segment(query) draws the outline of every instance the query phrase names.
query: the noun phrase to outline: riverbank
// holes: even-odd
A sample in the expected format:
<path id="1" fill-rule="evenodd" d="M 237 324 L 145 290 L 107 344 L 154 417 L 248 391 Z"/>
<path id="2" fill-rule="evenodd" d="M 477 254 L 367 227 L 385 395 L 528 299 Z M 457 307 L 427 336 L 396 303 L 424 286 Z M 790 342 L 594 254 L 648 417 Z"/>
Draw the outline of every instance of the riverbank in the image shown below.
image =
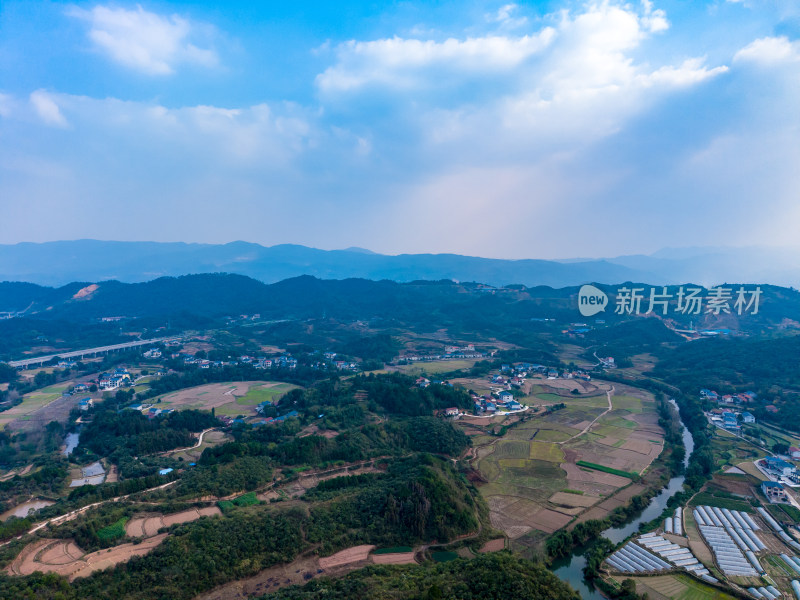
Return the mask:
<path id="1" fill-rule="evenodd" d="M 606 528 L 598 536 L 617 545 L 639 530 L 640 526 L 660 517 L 668 505 L 669 500 L 683 488 L 686 477 L 682 474 L 677 474 L 669 479 L 659 491 L 652 489 L 639 497 L 649 496 L 648 501 L 639 514 L 627 523 Z M 574 546 L 571 556 L 555 560 L 552 565 L 552 572 L 575 588 L 584 600 L 602 600 L 606 597 L 591 582 L 586 580 L 584 570 L 586 568 L 589 554 L 594 544 Z M 672 415 L 681 426 L 681 440 L 684 451 L 682 466 L 683 470 L 688 466 L 691 455 L 694 450 L 694 440 L 692 434 L 682 421 L 677 405 L 672 401 L 673 410 Z M 669 465 L 669 456 L 662 453 L 658 460 L 665 465 Z M 665 453 L 671 452 L 670 447 L 665 447 Z M 617 581 L 608 584 L 616 587 Z"/>

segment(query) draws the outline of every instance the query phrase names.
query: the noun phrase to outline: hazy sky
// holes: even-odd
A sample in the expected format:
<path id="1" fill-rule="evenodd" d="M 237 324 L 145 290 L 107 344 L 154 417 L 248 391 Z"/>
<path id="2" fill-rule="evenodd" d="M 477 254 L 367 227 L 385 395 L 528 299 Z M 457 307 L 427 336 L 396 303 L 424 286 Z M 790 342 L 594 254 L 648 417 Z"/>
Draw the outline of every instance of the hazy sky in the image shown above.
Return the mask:
<path id="1" fill-rule="evenodd" d="M 74 3 L 4 0 L 0 2 L 0 243 L 84 238 L 169 241 L 297 243 L 323 248 L 362 246 L 381 252 L 449 252 L 498 257 L 600 256 L 654 251 L 663 246 L 793 244 L 800 238 L 800 8 L 797 0 L 544 2 L 211 2 Z"/>

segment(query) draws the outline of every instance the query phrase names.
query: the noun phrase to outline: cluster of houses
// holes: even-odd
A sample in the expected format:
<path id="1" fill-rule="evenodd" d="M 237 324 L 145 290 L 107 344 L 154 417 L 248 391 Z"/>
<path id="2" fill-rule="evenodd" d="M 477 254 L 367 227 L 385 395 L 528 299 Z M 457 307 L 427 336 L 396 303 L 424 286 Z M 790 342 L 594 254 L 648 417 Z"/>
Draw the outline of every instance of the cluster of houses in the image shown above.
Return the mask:
<path id="1" fill-rule="evenodd" d="M 615 369 L 616 365 L 614 357 L 608 356 L 610 357 L 598 357 L 599 361 L 600 359 L 601 366 L 607 369 Z"/>
<path id="2" fill-rule="evenodd" d="M 297 360 L 289 355 L 285 355 L 274 358 L 258 357 L 253 357 L 244 355 L 233 361 L 222 361 L 218 360 L 214 361 L 197 357 L 193 355 L 189 355 L 181 353 L 173 353 L 169 358 L 181 360 L 186 365 L 195 365 L 202 369 L 208 369 L 214 367 L 221 367 L 230 365 L 243 364 L 251 365 L 258 369 L 284 368 L 293 369 L 297 367 Z"/>
<path id="3" fill-rule="evenodd" d="M 399 357 L 401 361 L 416 362 L 425 362 L 445 360 L 468 359 L 478 359 L 485 358 L 487 354 L 477 350 L 473 344 L 468 344 L 462 347 L 450 345 L 445 346 L 443 353 L 431 354 L 416 354 L 403 356 Z M 489 355 L 493 355 L 492 351 Z"/>
<path id="4" fill-rule="evenodd" d="M 795 466 L 781 458 L 769 456 L 759 461 L 759 465 L 767 474 L 777 478 L 785 480 L 792 484 L 796 484 L 800 483 L 800 474 Z"/>
<path id="5" fill-rule="evenodd" d="M 139 411 L 150 420 L 161 415 L 167 415 L 175 411 L 172 409 L 160 409 L 151 404 L 137 404 L 126 407 L 125 409 Z"/>
<path id="6" fill-rule="evenodd" d="M 199 368 L 208 369 L 212 367 L 220 367 L 231 363 L 226 363 L 222 361 L 212 361 L 181 353 L 172 353 L 169 358 L 181 360 L 186 365 L 197 365 Z"/>
<path id="7" fill-rule="evenodd" d="M 268 417 L 255 419 L 249 421 L 249 424 L 254 426 L 276 424 L 280 423 L 291 418 L 299 418 L 299 413 L 295 409 L 285 414 L 277 417 Z M 220 417 L 220 420 L 230 420 L 229 425 L 240 422 L 243 423 L 246 422 L 242 418 L 232 419 L 229 417 Z"/>
<path id="8" fill-rule="evenodd" d="M 151 348 L 142 354 L 146 358 L 157 359 L 162 357 L 162 351 L 158 348 Z"/>
<path id="9" fill-rule="evenodd" d="M 118 367 L 111 373 L 102 373 L 97 380 L 98 389 L 102 391 L 109 391 L 117 389 L 124 384 L 131 381 L 131 376 L 127 369 L 123 367 Z"/>
<path id="10" fill-rule="evenodd" d="M 323 354 L 324 360 L 312 363 L 310 368 L 317 370 L 327 370 L 350 371 L 356 372 L 361 370 L 361 366 L 356 362 L 344 360 L 336 360 L 338 353 L 329 351 Z"/>
<path id="11" fill-rule="evenodd" d="M 522 362 L 511 365 L 507 364 L 501 365 L 499 375 L 490 378 L 490 383 L 510 386 L 523 384 L 527 376 L 540 375 L 549 379 L 563 378 L 566 379 L 581 379 L 587 381 L 591 380 L 590 374 L 585 371 L 578 369 L 570 371 L 568 370 L 559 371 L 558 369 L 539 364 L 534 364 Z"/>
<path id="12" fill-rule="evenodd" d="M 585 323 L 572 323 L 569 328 L 561 332 L 571 337 L 584 337 L 586 333 L 589 333 L 593 328 Z"/>
<path id="13" fill-rule="evenodd" d="M 471 396 L 473 403 L 473 410 L 476 415 L 493 414 L 499 410 L 508 411 L 515 411 L 522 410 L 523 406 L 514 399 L 514 395 L 509 390 L 503 390 L 495 395 L 489 394 L 482 396 L 475 394 Z"/>
<path id="14" fill-rule="evenodd" d="M 750 391 L 734 394 L 719 395 L 716 391 L 707 389 L 700 389 L 700 397 L 720 404 L 733 405 L 745 405 L 751 403 L 756 399 L 757 395 L 755 392 Z"/>
<path id="15" fill-rule="evenodd" d="M 742 412 L 738 412 L 728 408 L 720 409 L 718 408 L 711 411 L 711 422 L 714 424 L 734 433 L 740 433 L 741 429 L 740 421 L 746 424 L 753 424 L 757 421 L 751 413 L 746 411 Z"/>
<path id="16" fill-rule="evenodd" d="M 273 358 L 269 358 L 261 357 L 257 358 L 246 356 L 240 357 L 239 362 L 241 364 L 251 364 L 258 369 L 268 369 L 277 368 L 296 369 L 298 362 L 298 360 L 287 354 Z"/>

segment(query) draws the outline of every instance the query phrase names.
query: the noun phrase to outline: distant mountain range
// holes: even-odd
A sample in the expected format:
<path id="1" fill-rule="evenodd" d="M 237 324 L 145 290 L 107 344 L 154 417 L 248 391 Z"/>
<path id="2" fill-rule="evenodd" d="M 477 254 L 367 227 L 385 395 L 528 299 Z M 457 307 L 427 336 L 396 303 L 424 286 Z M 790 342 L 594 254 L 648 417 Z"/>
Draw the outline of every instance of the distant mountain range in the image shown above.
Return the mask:
<path id="1" fill-rule="evenodd" d="M 544 285 L 558 288 L 590 282 L 617 284 L 629 281 L 644 281 L 655 286 L 690 282 L 707 285 L 731 282 L 766 283 L 795 287 L 800 281 L 800 255 L 797 251 L 759 248 L 694 248 L 666 249 L 651 255 L 622 256 L 608 259 L 522 260 L 491 259 L 451 254 L 420 254 L 382 255 L 361 248 L 327 251 L 296 245 L 279 245 L 268 247 L 248 242 L 234 242 L 220 245 L 176 243 L 77 240 L 70 241 L 0 245 L 0 281 L 21 281 L 58 287 L 71 282 L 96 282 L 114 280 L 131 283 L 148 281 L 164 276 L 222 272 L 244 275 L 266 283 L 272 283 L 305 274 L 324 279 L 360 278 L 404 282 L 419 280 L 449 280 L 478 282 L 494 286 L 517 284 L 532 286 Z"/>

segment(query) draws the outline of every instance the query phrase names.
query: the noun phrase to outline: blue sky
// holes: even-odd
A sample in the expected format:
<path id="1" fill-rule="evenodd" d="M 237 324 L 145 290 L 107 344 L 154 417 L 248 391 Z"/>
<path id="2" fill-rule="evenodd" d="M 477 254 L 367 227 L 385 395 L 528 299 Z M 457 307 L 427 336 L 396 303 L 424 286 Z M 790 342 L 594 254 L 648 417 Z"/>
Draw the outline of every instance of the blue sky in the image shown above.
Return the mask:
<path id="1" fill-rule="evenodd" d="M 800 7 L 793 1 L 479 2 L 393 2 L 217 3 L 205 2 L 77 3 L 3 0 L 0 4 L 0 243 L 83 238 L 156 241 L 298 243 L 323 248 L 361 246 L 385 253 L 451 252 L 498 257 L 567 257 L 649 253 L 666 246 L 733 245 L 797 245 L 800 220 Z"/>

